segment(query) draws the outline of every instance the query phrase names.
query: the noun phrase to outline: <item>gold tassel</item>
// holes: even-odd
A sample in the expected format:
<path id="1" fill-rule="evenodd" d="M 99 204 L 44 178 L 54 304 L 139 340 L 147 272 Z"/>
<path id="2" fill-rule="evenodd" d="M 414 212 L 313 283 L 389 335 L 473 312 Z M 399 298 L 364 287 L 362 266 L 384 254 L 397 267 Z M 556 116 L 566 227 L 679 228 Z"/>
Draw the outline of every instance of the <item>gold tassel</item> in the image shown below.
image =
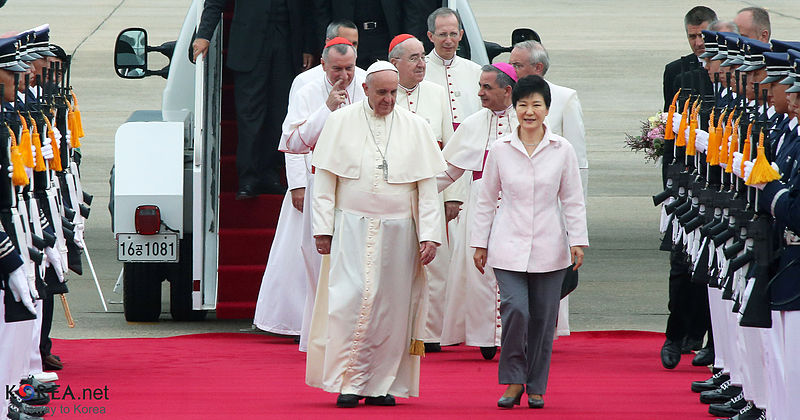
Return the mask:
<path id="1" fill-rule="evenodd" d="M 76 121 L 75 114 L 71 106 L 68 112 L 68 130 L 70 134 L 70 146 L 73 148 L 77 148 L 81 146 L 79 138 L 77 134 Z"/>
<path id="2" fill-rule="evenodd" d="M 719 117 L 718 123 L 715 129 L 713 139 L 710 135 L 709 139 L 708 150 L 707 149 L 708 162 L 711 166 L 715 166 L 719 165 L 719 149 L 722 136 L 723 132 L 723 123 L 725 116 L 723 111 Z"/>
<path id="3" fill-rule="evenodd" d="M 11 180 L 14 186 L 25 186 L 30 182 L 24 169 L 24 165 L 21 153 L 20 153 L 15 134 L 7 124 L 11 142 L 10 153 L 10 161 L 13 167 L 12 176 Z"/>
<path id="4" fill-rule="evenodd" d="M 743 174 L 745 169 L 744 163 L 751 160 L 751 140 L 753 123 L 752 120 L 748 126 L 747 135 L 744 141 L 743 150 L 743 156 L 742 163 L 740 169 L 740 173 Z"/>
<path id="5" fill-rule="evenodd" d="M 45 115 L 45 120 L 47 127 L 47 136 L 50 140 L 50 143 L 53 150 L 54 156 L 50 161 L 50 166 L 52 170 L 58 171 L 62 171 L 63 169 L 61 161 L 60 152 L 57 141 L 55 137 L 53 128 L 49 119 Z"/>
<path id="6" fill-rule="evenodd" d="M 728 153 L 728 148 L 729 140 L 728 140 L 732 133 L 732 122 L 734 111 L 732 110 L 728 115 L 727 121 L 724 129 L 722 138 L 720 142 L 719 157 L 718 159 L 719 163 L 723 163 L 728 164 L 726 161 Z"/>
<path id="7" fill-rule="evenodd" d="M 733 173 L 733 167 L 732 169 L 733 161 L 733 154 L 738 151 L 739 130 L 738 130 L 741 118 L 741 114 L 737 119 L 735 123 L 729 148 L 727 159 L 727 165 L 725 169 L 725 173 Z"/>
<path id="8" fill-rule="evenodd" d="M 687 127 L 689 108 L 689 99 L 687 99 L 684 104 L 683 112 L 681 115 L 681 119 L 675 143 L 675 146 L 681 147 L 686 146 L 686 137 L 685 132 Z"/>
<path id="9" fill-rule="evenodd" d="M 674 96 L 670 106 L 668 110 L 668 114 L 666 122 L 665 133 L 664 140 L 671 140 L 675 139 L 675 134 L 673 130 L 673 116 L 676 111 L 677 107 L 676 105 L 679 93 L 680 92 L 676 92 Z"/>
<path id="10" fill-rule="evenodd" d="M 425 349 L 424 342 L 420 340 L 412 339 L 411 342 L 409 353 L 410 355 L 414 355 L 424 357 L 425 355 Z"/>
<path id="11" fill-rule="evenodd" d="M 72 96 L 74 105 L 75 123 L 77 133 L 78 133 L 77 137 L 80 138 L 86 137 L 82 126 L 82 122 L 81 113 L 78 104 L 77 96 L 75 95 L 74 91 L 70 91 Z"/>
<path id="12" fill-rule="evenodd" d="M 687 143 L 686 154 L 688 156 L 696 156 L 696 134 L 695 130 L 696 130 L 698 126 L 699 110 L 699 98 L 698 98 L 692 108 L 692 110 L 689 127 L 689 139 Z"/>
<path id="13" fill-rule="evenodd" d="M 771 166 L 765 155 L 764 144 L 764 133 L 762 130 L 759 135 L 759 141 L 757 149 L 757 157 L 752 169 L 749 177 L 746 181 L 746 185 L 764 184 L 773 181 L 781 179 L 781 175 Z"/>
<path id="14" fill-rule="evenodd" d="M 33 144 L 35 148 L 35 154 L 34 161 L 35 159 L 34 172 L 42 172 L 48 169 L 47 168 L 44 161 L 41 141 L 36 124 L 32 126 L 33 130 L 32 137 Z"/>
<path id="15" fill-rule="evenodd" d="M 712 108 L 709 119 L 709 123 L 708 134 L 709 132 L 708 143 L 706 153 L 706 163 L 710 164 L 711 160 L 710 153 L 708 153 L 709 147 L 712 141 L 712 139 L 716 137 L 715 124 L 715 120 L 714 109 Z"/>
<path id="16" fill-rule="evenodd" d="M 27 124 L 27 120 L 18 112 L 22 129 L 18 145 L 21 150 L 20 151 L 23 161 L 24 165 L 29 168 L 33 168 L 35 163 L 33 157 L 31 150 L 31 135 Z"/>

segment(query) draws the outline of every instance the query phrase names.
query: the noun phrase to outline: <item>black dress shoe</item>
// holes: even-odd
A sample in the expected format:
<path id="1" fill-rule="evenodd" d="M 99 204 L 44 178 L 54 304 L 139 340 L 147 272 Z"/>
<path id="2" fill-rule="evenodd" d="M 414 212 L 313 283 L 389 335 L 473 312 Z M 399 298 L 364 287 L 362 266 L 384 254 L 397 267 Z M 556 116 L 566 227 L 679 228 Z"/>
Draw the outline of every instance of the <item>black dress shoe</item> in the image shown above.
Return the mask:
<path id="1" fill-rule="evenodd" d="M 427 353 L 432 353 L 441 352 L 441 347 L 440 343 L 424 343 L 425 351 Z"/>
<path id="2" fill-rule="evenodd" d="M 729 374 L 724 373 L 720 370 L 707 380 L 703 381 L 694 381 L 691 385 L 691 389 L 693 392 L 700 393 L 700 392 L 713 390 L 718 388 L 724 383 L 730 379 Z"/>
<path id="3" fill-rule="evenodd" d="M 337 397 L 336 406 L 342 408 L 352 408 L 358 406 L 359 400 L 363 398 L 363 397 L 353 394 L 341 394 Z"/>
<path id="4" fill-rule="evenodd" d="M 766 414 L 765 410 L 760 409 L 756 407 L 749 401 L 746 406 L 739 411 L 740 412 L 729 419 L 732 420 L 766 420 Z"/>
<path id="5" fill-rule="evenodd" d="M 497 401 L 497 406 L 501 408 L 513 408 L 514 405 L 521 405 L 521 398 L 525 391 L 525 387 L 523 385 L 518 395 L 514 397 L 502 397 Z"/>
<path id="6" fill-rule="evenodd" d="M 532 398 L 530 395 L 528 398 L 528 404 L 529 408 L 537 409 L 545 407 L 544 406 L 544 402 L 543 398 Z"/>
<path id="7" fill-rule="evenodd" d="M 720 403 L 727 402 L 742 392 L 742 387 L 731 384 L 730 380 L 728 380 L 717 389 L 709 391 L 704 391 L 700 393 L 700 402 L 705 404 Z"/>
<path id="8" fill-rule="evenodd" d="M 35 406 L 29 404 L 18 395 L 14 392 L 11 391 L 9 399 L 10 404 L 8 405 L 18 408 L 18 411 L 25 414 L 36 417 L 41 417 L 45 416 L 48 412 L 47 408 L 43 406 Z"/>
<path id="9" fill-rule="evenodd" d="M 12 404 L 9 404 L 7 414 L 7 418 L 14 420 L 39 420 L 42 416 L 33 416 L 25 413 L 18 407 Z"/>
<path id="10" fill-rule="evenodd" d="M 706 366 L 710 365 L 714 363 L 715 356 L 714 347 L 707 347 L 698 351 L 692 361 L 692 366 Z"/>
<path id="11" fill-rule="evenodd" d="M 686 337 L 683 341 L 681 347 L 681 354 L 688 354 L 692 352 L 692 351 L 696 351 L 702 349 L 703 345 L 703 338 L 696 338 Z"/>
<path id="12" fill-rule="evenodd" d="M 42 361 L 44 370 L 59 370 L 63 369 L 63 365 L 61 361 L 51 354 L 46 356 Z"/>
<path id="13" fill-rule="evenodd" d="M 51 393 L 55 391 L 61 386 L 57 384 L 52 382 L 42 382 L 36 379 L 32 376 L 28 376 L 28 377 L 22 380 L 21 383 L 23 385 L 30 385 L 36 390 L 43 393 Z"/>
<path id="14" fill-rule="evenodd" d="M 667 339 L 661 349 L 661 358 L 662 366 L 667 369 L 673 369 L 677 366 L 680 361 L 681 355 L 680 346 L 676 343 L 671 340 Z"/>
<path id="15" fill-rule="evenodd" d="M 380 406 L 395 406 L 396 404 L 395 398 L 391 395 L 387 395 L 375 397 L 365 397 L 365 405 Z"/>
<path id="16" fill-rule="evenodd" d="M 255 189 L 252 185 L 247 184 L 241 186 L 237 192 L 236 196 L 236 200 L 241 200 L 253 198 L 257 197 L 257 193 Z"/>
<path id="17" fill-rule="evenodd" d="M 485 360 L 489 360 L 493 359 L 496 354 L 497 350 L 497 346 L 494 346 L 490 347 L 480 347 L 480 350 L 482 355 Z"/>
<path id="18" fill-rule="evenodd" d="M 718 404 L 710 404 L 708 411 L 711 415 L 725 417 L 732 417 L 736 415 L 749 404 L 744 398 L 743 393 L 741 393 L 726 403 Z"/>

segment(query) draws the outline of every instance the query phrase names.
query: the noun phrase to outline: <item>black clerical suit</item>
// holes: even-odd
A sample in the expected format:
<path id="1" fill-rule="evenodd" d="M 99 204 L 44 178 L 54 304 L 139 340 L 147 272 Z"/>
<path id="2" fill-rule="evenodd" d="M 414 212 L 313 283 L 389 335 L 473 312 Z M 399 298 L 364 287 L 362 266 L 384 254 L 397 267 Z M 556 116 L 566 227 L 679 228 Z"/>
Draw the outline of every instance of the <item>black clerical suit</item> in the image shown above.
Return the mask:
<path id="1" fill-rule="evenodd" d="M 389 43 L 393 37 L 406 31 L 404 21 L 405 17 L 404 8 L 404 2 L 400 0 L 315 0 L 315 7 L 327 11 L 329 17 L 328 22 L 343 19 L 352 21 L 356 24 L 359 34 L 359 42 L 357 62 L 358 66 L 365 69 L 377 60 L 387 60 Z"/>
<path id="2" fill-rule="evenodd" d="M 226 64 L 233 71 L 238 133 L 237 164 L 240 192 L 246 185 L 258 192 L 275 192 L 278 176 L 275 169 L 283 165 L 283 155 L 276 150 L 288 104 L 288 92 L 295 75 L 302 71 L 302 53 L 318 53 L 312 26 L 306 23 L 309 0 L 236 0 L 231 24 Z M 210 40 L 228 0 L 206 0 L 200 23 L 197 32 L 197 37 Z"/>

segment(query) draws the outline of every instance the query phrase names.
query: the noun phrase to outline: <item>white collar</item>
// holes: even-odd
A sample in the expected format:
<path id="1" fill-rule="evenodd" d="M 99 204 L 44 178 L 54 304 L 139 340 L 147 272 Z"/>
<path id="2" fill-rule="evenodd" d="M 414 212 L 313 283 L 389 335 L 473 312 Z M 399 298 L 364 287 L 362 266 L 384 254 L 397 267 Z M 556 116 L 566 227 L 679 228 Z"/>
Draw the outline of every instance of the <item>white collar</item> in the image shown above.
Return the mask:
<path id="1" fill-rule="evenodd" d="M 431 53 L 434 56 L 439 60 L 441 61 L 444 66 L 449 66 L 453 64 L 457 55 L 454 54 L 453 58 L 448 60 L 443 58 L 437 54 L 435 48 L 434 48 Z"/>
<path id="2" fill-rule="evenodd" d="M 510 105 L 508 107 L 502 110 L 498 111 L 490 110 L 494 115 L 498 117 L 502 117 L 506 115 L 512 108 L 514 106 Z"/>

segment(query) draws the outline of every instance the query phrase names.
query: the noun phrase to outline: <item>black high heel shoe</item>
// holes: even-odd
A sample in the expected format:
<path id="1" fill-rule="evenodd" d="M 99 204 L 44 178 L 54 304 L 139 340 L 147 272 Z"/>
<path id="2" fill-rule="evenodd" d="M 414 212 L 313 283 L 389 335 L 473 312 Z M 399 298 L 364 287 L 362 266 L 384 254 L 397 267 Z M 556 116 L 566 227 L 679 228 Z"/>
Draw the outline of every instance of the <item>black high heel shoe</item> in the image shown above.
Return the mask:
<path id="1" fill-rule="evenodd" d="M 502 397 L 497 401 L 497 406 L 501 408 L 513 408 L 514 405 L 520 405 L 522 395 L 524 395 L 525 388 L 524 384 L 518 395 L 514 397 Z"/>
<path id="2" fill-rule="evenodd" d="M 534 398 L 529 395 L 528 398 L 528 402 L 529 408 L 539 409 L 544 407 L 544 403 L 543 396 L 540 398 Z"/>

